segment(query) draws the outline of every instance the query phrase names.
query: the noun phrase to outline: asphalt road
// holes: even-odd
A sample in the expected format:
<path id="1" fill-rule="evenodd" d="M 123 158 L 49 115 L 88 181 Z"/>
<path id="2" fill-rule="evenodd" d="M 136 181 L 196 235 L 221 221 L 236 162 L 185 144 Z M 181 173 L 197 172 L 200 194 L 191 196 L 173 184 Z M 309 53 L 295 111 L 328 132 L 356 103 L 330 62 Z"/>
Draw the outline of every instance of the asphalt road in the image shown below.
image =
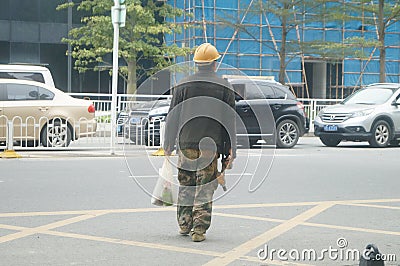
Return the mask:
<path id="1" fill-rule="evenodd" d="M 348 254 L 355 250 L 362 252 L 367 243 L 375 243 L 390 260 L 384 265 L 400 265 L 400 195 L 399 162 L 400 148 L 377 149 L 368 147 L 365 143 L 344 143 L 336 148 L 324 147 L 317 138 L 302 138 L 295 148 L 288 150 L 275 150 L 270 147 L 262 150 L 240 150 L 233 169 L 228 172 L 227 181 L 230 192 L 224 195 L 221 188 L 217 188 L 213 220 L 205 242 L 193 243 L 189 238 L 178 235 L 174 207 L 155 207 L 150 204 L 150 197 L 146 192 L 152 190 L 157 178 L 157 172 L 163 161 L 163 157 L 148 157 L 146 153 L 135 148 L 127 151 L 125 157 L 120 150 L 117 157 L 108 157 L 104 151 L 42 152 L 21 152 L 23 159 L 0 160 L 0 265 L 236 265 L 358 265 L 358 258 L 354 259 Z M 310 250 L 315 251 L 315 256 L 307 257 Z"/>

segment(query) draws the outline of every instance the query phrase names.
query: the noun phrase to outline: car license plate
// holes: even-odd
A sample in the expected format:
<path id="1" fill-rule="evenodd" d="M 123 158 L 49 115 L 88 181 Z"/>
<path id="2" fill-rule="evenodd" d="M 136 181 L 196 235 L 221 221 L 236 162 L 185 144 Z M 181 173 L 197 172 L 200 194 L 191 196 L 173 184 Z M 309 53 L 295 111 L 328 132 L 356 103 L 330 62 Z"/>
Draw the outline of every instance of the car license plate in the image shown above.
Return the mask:
<path id="1" fill-rule="evenodd" d="M 338 130 L 338 129 L 337 125 L 325 125 L 324 127 L 324 131 L 333 132 Z"/>

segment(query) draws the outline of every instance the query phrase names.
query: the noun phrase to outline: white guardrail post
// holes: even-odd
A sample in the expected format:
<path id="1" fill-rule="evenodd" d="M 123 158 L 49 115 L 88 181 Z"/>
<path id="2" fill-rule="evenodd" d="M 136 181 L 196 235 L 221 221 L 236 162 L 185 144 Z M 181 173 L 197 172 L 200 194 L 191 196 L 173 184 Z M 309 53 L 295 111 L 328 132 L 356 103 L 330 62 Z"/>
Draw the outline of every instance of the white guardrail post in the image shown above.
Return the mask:
<path id="1" fill-rule="evenodd" d="M 311 108 L 310 107 L 311 113 L 309 116 L 309 123 L 310 123 L 309 127 L 309 129 L 310 127 L 309 132 L 314 132 L 314 119 L 316 115 L 316 102 L 315 100 L 311 100 L 310 102 Z"/>
<path id="2" fill-rule="evenodd" d="M 6 140 L 7 141 L 6 150 L 2 153 L 0 153 L 0 158 L 21 158 L 21 156 L 14 151 L 13 148 L 13 134 L 14 136 L 13 127 L 13 123 L 12 121 L 8 121 L 7 123 Z"/>
<path id="3" fill-rule="evenodd" d="M 13 150 L 13 123 L 12 121 L 8 121 L 7 124 L 6 140 L 7 140 L 6 150 Z"/>
<path id="4" fill-rule="evenodd" d="M 160 122 L 160 146 L 162 149 L 164 145 L 164 141 L 165 127 L 165 121 L 161 121 L 163 122 Z"/>
<path id="5" fill-rule="evenodd" d="M 157 151 L 152 154 L 154 156 L 165 156 L 165 152 L 163 148 L 164 144 L 165 136 L 165 121 L 160 121 L 160 147 Z"/>

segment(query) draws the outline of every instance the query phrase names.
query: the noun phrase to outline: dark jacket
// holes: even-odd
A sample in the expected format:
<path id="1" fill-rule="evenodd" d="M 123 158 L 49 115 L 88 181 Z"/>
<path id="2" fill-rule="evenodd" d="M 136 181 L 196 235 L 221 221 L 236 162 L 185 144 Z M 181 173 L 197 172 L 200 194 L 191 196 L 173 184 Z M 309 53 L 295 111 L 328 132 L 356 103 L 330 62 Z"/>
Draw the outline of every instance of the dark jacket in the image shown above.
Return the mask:
<path id="1" fill-rule="evenodd" d="M 178 149 L 211 149 L 216 146 L 218 153 L 228 155 L 231 147 L 235 157 L 236 155 L 235 97 L 232 87 L 228 81 L 217 76 L 215 72 L 210 69 L 201 69 L 195 74 L 183 79 L 174 89 L 171 105 L 166 120 L 166 127 L 164 145 L 164 149 L 171 151 L 173 150 L 177 139 Z M 202 147 L 199 148 L 200 140 Z M 210 143 L 211 139 L 215 144 Z"/>

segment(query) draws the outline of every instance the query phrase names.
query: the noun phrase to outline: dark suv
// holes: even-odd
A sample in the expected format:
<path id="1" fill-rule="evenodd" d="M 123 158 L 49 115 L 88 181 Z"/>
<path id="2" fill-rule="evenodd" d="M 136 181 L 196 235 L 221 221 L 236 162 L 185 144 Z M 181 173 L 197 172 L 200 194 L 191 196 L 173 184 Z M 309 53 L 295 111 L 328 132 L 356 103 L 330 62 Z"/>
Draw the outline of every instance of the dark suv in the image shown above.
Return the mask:
<path id="1" fill-rule="evenodd" d="M 123 112 L 119 113 L 117 120 L 117 132 L 120 136 L 124 135 L 128 139 L 129 139 L 136 144 L 141 145 L 145 144 L 153 146 L 155 145 L 159 145 L 159 125 L 160 119 L 155 119 L 154 111 L 160 110 L 161 114 L 160 118 L 164 119 L 168 110 L 170 103 L 170 99 L 162 99 L 139 103 L 131 107 L 131 110 L 128 112 Z M 153 130 L 155 122 L 158 122 L 156 130 L 157 136 L 154 135 L 154 130 Z M 157 138 L 157 143 L 153 143 L 155 137 Z M 162 109 L 162 107 L 166 107 L 166 109 Z"/>
<path id="2" fill-rule="evenodd" d="M 259 141 L 263 141 L 267 144 L 275 144 L 281 148 L 291 148 L 297 144 L 299 137 L 308 132 L 308 122 L 304 111 L 304 107 L 287 87 L 277 82 L 268 80 L 228 78 L 236 93 L 236 110 L 238 115 L 237 128 L 237 136 L 238 144 L 244 147 L 248 147 L 253 148 Z M 168 107 L 165 106 L 151 109 L 148 114 L 148 120 L 150 123 L 144 131 L 145 143 L 157 146 L 160 144 L 160 121 L 163 121 L 168 111 Z M 128 120 L 133 122 L 133 119 Z"/>
<path id="3" fill-rule="evenodd" d="M 268 80 L 240 79 L 229 79 L 236 93 L 236 111 L 243 122 L 237 122 L 237 134 L 238 144 L 247 143 L 251 148 L 260 140 L 264 141 L 268 144 L 275 144 L 281 148 L 291 148 L 297 144 L 299 137 L 304 135 L 308 130 L 308 122 L 304 111 L 304 107 L 287 87 L 277 82 Z"/>

